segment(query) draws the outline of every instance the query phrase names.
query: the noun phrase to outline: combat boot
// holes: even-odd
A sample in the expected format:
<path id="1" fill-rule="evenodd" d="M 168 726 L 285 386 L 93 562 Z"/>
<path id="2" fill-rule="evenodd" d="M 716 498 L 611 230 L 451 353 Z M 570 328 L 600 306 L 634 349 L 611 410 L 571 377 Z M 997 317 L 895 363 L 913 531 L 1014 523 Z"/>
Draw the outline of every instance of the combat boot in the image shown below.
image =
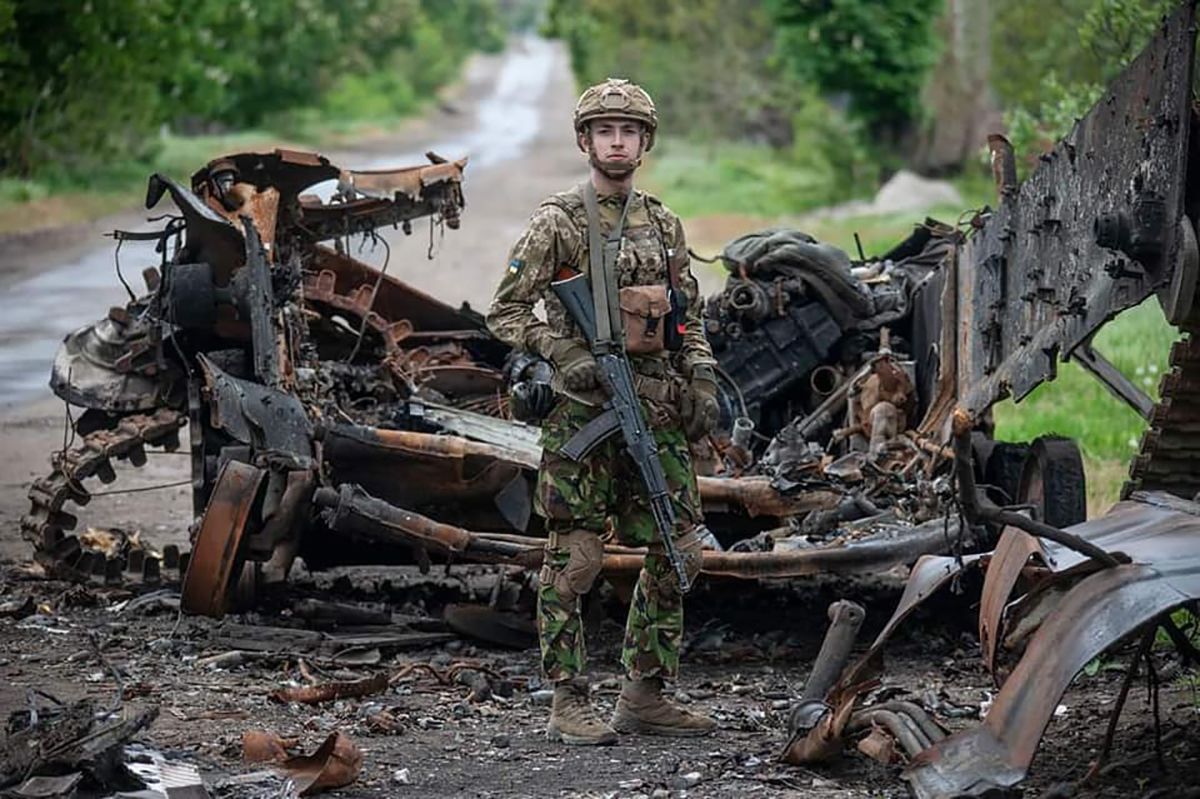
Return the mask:
<path id="1" fill-rule="evenodd" d="M 691 737 L 709 734 L 717 724 L 709 717 L 683 708 L 662 697 L 662 678 L 653 677 L 641 679 L 626 679 L 617 702 L 611 725 L 617 732 L 680 737 Z"/>
<path id="2" fill-rule="evenodd" d="M 587 683 L 579 678 L 555 684 L 551 714 L 546 732 L 549 740 L 571 745 L 606 745 L 616 742 L 617 736 L 613 729 L 600 718 L 590 704 Z"/>

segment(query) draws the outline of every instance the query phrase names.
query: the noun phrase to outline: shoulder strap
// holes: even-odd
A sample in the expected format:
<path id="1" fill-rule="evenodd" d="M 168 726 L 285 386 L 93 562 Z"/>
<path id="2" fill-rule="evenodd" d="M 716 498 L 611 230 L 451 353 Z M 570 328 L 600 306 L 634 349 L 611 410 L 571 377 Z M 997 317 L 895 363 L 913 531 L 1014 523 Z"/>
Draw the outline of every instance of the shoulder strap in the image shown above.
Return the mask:
<path id="1" fill-rule="evenodd" d="M 677 252 L 673 254 L 666 248 L 667 229 L 671 222 L 672 215 L 665 208 L 661 200 L 648 193 L 644 193 L 645 200 L 648 213 L 655 225 L 658 229 L 664 252 L 663 253 L 667 266 L 669 285 L 671 289 L 678 289 L 680 282 L 680 262 L 681 254 Z"/>
<path id="2" fill-rule="evenodd" d="M 615 298 L 610 296 L 611 282 L 608 275 L 606 251 L 601 235 L 597 194 L 591 182 L 587 181 L 582 187 L 582 191 L 588 226 L 589 278 L 592 290 L 593 302 L 596 319 L 596 349 L 609 348 L 613 345 L 611 306 Z"/>
<path id="3" fill-rule="evenodd" d="M 554 206 L 559 208 L 568 213 L 572 218 L 577 218 L 580 214 L 583 208 L 582 198 L 575 191 L 557 193 L 546 198 L 540 203 L 540 206 Z"/>

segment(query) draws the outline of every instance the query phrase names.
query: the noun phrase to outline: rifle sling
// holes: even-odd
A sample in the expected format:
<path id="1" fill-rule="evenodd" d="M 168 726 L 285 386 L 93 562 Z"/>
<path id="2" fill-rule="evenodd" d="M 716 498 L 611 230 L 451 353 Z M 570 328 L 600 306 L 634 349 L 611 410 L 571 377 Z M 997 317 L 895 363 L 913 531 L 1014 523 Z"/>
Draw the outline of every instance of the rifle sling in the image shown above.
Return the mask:
<path id="1" fill-rule="evenodd" d="M 596 322 L 596 333 L 595 352 L 623 349 L 624 342 L 620 326 L 619 297 L 615 267 L 624 227 L 634 196 L 632 188 L 627 196 L 621 215 L 616 225 L 606 238 L 602 238 L 599 215 L 598 197 L 594 186 L 590 180 L 585 183 L 582 191 L 588 224 L 589 276 L 592 291 Z M 621 335 L 614 336 L 614 331 Z"/>

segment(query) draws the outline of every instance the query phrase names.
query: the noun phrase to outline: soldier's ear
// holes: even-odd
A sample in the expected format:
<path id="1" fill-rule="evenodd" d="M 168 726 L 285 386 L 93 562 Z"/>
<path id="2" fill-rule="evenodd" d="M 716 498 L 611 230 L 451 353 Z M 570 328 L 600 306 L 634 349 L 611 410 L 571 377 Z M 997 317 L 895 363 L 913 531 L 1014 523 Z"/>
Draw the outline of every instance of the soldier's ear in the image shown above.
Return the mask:
<path id="1" fill-rule="evenodd" d="M 590 140 L 590 125 L 585 125 L 583 129 L 577 132 L 577 145 L 580 151 L 586 154 L 589 152 Z"/>

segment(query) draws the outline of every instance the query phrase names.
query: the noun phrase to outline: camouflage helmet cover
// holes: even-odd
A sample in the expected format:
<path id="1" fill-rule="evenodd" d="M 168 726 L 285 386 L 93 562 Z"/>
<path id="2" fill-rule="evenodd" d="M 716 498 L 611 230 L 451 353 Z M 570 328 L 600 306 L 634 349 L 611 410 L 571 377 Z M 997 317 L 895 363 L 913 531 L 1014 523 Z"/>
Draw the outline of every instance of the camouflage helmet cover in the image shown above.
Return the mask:
<path id="1" fill-rule="evenodd" d="M 574 127 L 577 132 L 582 132 L 587 122 L 601 118 L 633 119 L 645 125 L 648 135 L 647 152 L 653 147 L 658 121 L 655 105 L 646 91 L 639 86 L 625 79 L 609 78 L 588 88 L 580 96 L 574 111 Z"/>

